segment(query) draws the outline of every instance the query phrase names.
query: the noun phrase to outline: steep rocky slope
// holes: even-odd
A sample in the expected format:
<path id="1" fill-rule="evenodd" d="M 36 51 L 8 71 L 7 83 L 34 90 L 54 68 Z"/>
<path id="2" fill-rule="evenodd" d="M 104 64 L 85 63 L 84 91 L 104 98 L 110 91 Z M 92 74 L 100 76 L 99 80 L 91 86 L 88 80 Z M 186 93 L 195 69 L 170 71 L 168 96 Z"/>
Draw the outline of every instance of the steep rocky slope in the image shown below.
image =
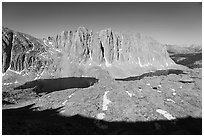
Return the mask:
<path id="1" fill-rule="evenodd" d="M 42 58 L 41 53 L 42 55 L 45 51 L 46 53 L 46 48 L 39 39 L 37 39 L 29 35 L 11 30 L 3 27 L 2 30 L 2 71 L 4 75 L 5 76 L 9 78 L 13 77 L 19 79 L 16 77 L 19 77 L 26 76 L 27 80 L 33 80 L 37 74 L 42 72 L 43 67 L 44 67 L 49 63 L 49 59 Z"/>
<path id="2" fill-rule="evenodd" d="M 3 27 L 2 30 L 2 65 L 3 81 L 16 82 L 14 81 L 20 82 L 24 82 L 36 79 L 43 78 L 49 78 L 54 77 L 57 72 L 58 68 L 58 63 L 62 54 L 58 51 L 54 49 L 56 48 L 48 47 L 43 41 L 43 40 L 35 38 L 27 34 L 19 32 L 14 31 L 8 28 Z"/>
<path id="3" fill-rule="evenodd" d="M 2 47 L 3 59 L 3 63 L 2 72 L 5 73 L 8 68 L 11 70 L 15 71 L 20 72 L 25 69 L 27 69 L 32 66 L 36 66 L 37 64 L 41 64 L 43 63 L 39 58 L 39 54 L 45 52 L 45 47 L 40 40 L 37 39 L 26 34 L 13 31 L 7 28 L 2 27 Z"/>
<path id="4" fill-rule="evenodd" d="M 73 69 L 69 67 L 73 65 L 79 64 L 82 72 L 85 76 L 88 70 L 93 66 L 99 66 L 104 69 L 108 71 L 110 75 L 114 78 L 123 78 L 127 77 L 140 75 L 147 72 L 164 69 L 184 69 L 184 67 L 177 65 L 169 56 L 167 52 L 166 47 L 162 45 L 158 42 L 150 37 L 144 36 L 140 34 L 123 34 L 115 32 L 110 29 L 103 30 L 96 33 L 90 31 L 83 27 L 79 27 L 75 32 L 71 31 L 64 31 L 60 34 L 55 37 L 47 39 L 49 43 L 58 49 L 64 52 L 64 59 L 62 62 L 62 72 L 69 72 Z M 69 64 L 66 63 L 69 62 Z"/>

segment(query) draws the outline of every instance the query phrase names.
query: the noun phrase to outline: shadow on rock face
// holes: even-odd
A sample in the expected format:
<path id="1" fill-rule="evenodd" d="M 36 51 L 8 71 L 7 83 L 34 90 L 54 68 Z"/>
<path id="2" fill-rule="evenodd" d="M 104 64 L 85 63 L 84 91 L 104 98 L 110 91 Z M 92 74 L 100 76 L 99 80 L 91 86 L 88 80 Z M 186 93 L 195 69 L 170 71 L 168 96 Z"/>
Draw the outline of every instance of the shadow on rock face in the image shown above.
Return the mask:
<path id="1" fill-rule="evenodd" d="M 66 78 L 48 79 L 40 79 L 28 82 L 27 82 L 24 84 L 15 88 L 14 89 L 14 90 L 19 89 L 35 88 L 33 89 L 38 93 L 46 92 L 49 93 L 55 91 L 63 90 L 67 89 L 76 88 L 86 88 L 93 85 L 98 82 L 98 79 L 90 77 L 66 77 Z"/>
<path id="2" fill-rule="evenodd" d="M 158 70 L 154 72 L 145 73 L 139 76 L 125 78 L 123 79 L 116 79 L 114 80 L 125 81 L 129 81 L 140 80 L 144 78 L 145 77 L 161 76 L 163 76 L 161 75 L 166 76 L 170 74 L 177 74 L 175 75 L 182 74 L 186 74 L 181 70 L 170 69 L 166 70 Z"/>
<path id="3" fill-rule="evenodd" d="M 136 135 L 140 134 L 145 135 L 153 135 L 158 134 L 169 135 L 171 134 L 176 135 L 180 134 L 181 135 L 187 134 L 188 135 L 202 134 L 202 118 L 195 118 L 189 117 L 183 118 L 179 118 L 175 120 L 163 120 L 147 121 L 143 122 L 139 121 L 137 122 L 115 121 L 110 122 L 102 120 L 98 120 L 94 118 L 85 117 L 77 114 L 77 115 L 65 117 L 67 116 L 58 115 L 61 108 L 55 109 L 51 109 L 40 111 L 33 110 L 33 105 L 29 105 L 21 108 L 3 109 L 2 112 L 2 134 L 15 135 L 22 135 L 26 134 L 35 135 L 66 135 L 70 134 L 79 135 L 79 134 L 90 135 L 94 134 L 97 135 L 114 135 L 121 134 L 125 135 L 129 134 Z"/>

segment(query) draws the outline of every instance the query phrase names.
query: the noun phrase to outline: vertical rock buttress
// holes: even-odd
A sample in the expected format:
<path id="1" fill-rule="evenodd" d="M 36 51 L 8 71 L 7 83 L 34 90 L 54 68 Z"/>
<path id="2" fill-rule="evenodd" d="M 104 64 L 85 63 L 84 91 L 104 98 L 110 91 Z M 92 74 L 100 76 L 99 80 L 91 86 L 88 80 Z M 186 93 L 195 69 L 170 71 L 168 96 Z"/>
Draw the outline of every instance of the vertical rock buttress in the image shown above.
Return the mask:
<path id="1" fill-rule="evenodd" d="M 115 32 L 109 29 L 102 30 L 96 33 L 94 33 L 83 27 L 79 27 L 75 32 L 68 31 L 64 32 L 57 36 L 58 47 L 64 48 L 66 53 L 71 60 L 79 63 L 83 62 L 85 63 L 90 60 L 94 62 L 98 65 L 104 64 L 107 67 L 112 67 L 112 64 L 122 64 L 128 68 L 126 69 L 133 69 L 138 68 L 138 71 L 148 71 L 160 69 L 167 69 L 168 67 L 177 65 L 173 61 L 169 56 L 165 47 L 154 39 L 150 37 L 144 36 L 138 33 L 136 34 L 124 34 Z"/>

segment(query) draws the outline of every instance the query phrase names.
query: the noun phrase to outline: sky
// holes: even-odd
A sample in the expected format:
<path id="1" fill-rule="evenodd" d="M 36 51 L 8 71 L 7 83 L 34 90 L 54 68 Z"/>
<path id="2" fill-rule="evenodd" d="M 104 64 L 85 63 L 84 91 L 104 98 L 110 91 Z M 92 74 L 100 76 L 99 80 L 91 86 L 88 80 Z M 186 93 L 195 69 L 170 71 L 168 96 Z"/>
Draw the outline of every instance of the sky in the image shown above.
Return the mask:
<path id="1" fill-rule="evenodd" d="M 201 3 L 186 2 L 178 3 L 171 3 L 165 2 L 161 3 L 157 2 L 150 3 L 150 2 L 143 3 L 139 2 L 111 2 L 102 3 L 98 2 L 94 3 L 86 2 L 85 3 L 79 2 L 75 3 L 71 2 L 61 2 L 57 3 L 55 2 L 41 3 L 43 2 L 33 3 L 30 2 L 26 3 L 2 2 L 2 25 L 16 31 L 23 32 L 38 38 L 46 38 L 49 36 L 56 36 L 56 34 L 60 33 L 64 30 L 76 30 L 79 26 L 83 26 L 95 32 L 105 29 L 110 28 L 117 32 L 130 33 L 141 33 L 150 36 L 164 44 L 176 44 L 180 45 L 185 44 L 202 44 L 202 8 Z"/>

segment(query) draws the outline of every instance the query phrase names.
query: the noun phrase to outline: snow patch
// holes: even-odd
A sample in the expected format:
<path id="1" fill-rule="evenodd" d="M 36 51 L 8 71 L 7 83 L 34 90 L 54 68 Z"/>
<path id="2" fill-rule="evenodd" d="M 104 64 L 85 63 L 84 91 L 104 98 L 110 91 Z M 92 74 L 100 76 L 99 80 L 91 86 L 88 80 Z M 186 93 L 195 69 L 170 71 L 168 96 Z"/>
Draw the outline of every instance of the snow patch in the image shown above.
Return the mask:
<path id="1" fill-rule="evenodd" d="M 108 106 L 107 105 L 112 102 L 107 98 L 107 95 L 109 91 L 107 91 L 104 93 L 103 100 L 103 105 L 102 110 L 104 111 L 108 109 Z"/>
<path id="2" fill-rule="evenodd" d="M 140 93 L 142 90 L 143 89 L 139 89 Z"/>
<path id="3" fill-rule="evenodd" d="M 155 111 L 159 113 L 169 120 L 173 120 L 177 118 L 171 115 L 171 114 L 166 111 L 161 109 L 158 109 Z"/>
<path id="4" fill-rule="evenodd" d="M 140 61 L 140 58 L 138 56 L 139 66 L 142 67 L 143 67 Z"/>
<path id="5" fill-rule="evenodd" d="M 14 84 L 12 82 L 10 83 L 3 83 L 3 85 L 9 85 Z"/>
<path id="6" fill-rule="evenodd" d="M 66 110 L 62 110 L 61 112 L 60 110 L 60 113 L 64 113 L 65 111 Z"/>
<path id="7" fill-rule="evenodd" d="M 170 99 L 167 99 L 165 100 L 171 102 L 176 103 L 174 100 Z"/>
<path id="8" fill-rule="evenodd" d="M 54 49 L 58 52 L 62 52 L 62 51 L 58 49 Z"/>
<path id="9" fill-rule="evenodd" d="M 97 119 L 101 120 L 105 118 L 105 113 L 100 113 L 98 114 L 97 114 L 96 118 L 97 116 Z"/>
<path id="10" fill-rule="evenodd" d="M 131 97 L 135 94 L 130 93 L 129 91 L 124 91 Z"/>
<path id="11" fill-rule="evenodd" d="M 70 99 L 74 94 L 75 93 L 73 93 L 67 97 Z"/>
<path id="12" fill-rule="evenodd" d="M 40 75 L 42 76 L 45 72 L 44 69 L 43 71 Z"/>
<path id="13" fill-rule="evenodd" d="M 40 75 L 38 74 L 36 75 L 38 76 L 33 79 L 36 80 L 40 78 Z"/>
<path id="14" fill-rule="evenodd" d="M 171 93 L 175 96 L 176 94 L 176 92 Z"/>
<path id="15" fill-rule="evenodd" d="M 105 56 L 105 63 L 106 67 L 110 67 L 111 65 L 107 60 Z"/>
<path id="16" fill-rule="evenodd" d="M 68 100 L 66 100 L 61 104 L 64 105 L 65 105 Z"/>
<path id="17" fill-rule="evenodd" d="M 17 71 L 11 70 L 9 66 L 8 70 L 12 72 L 20 75 L 23 71 L 23 70 L 19 72 Z"/>
<path id="18" fill-rule="evenodd" d="M 90 66 L 93 64 L 91 63 L 87 64 Z"/>
<path id="19" fill-rule="evenodd" d="M 93 60 L 92 57 L 91 52 L 90 54 L 90 60 L 92 61 Z"/>
<path id="20" fill-rule="evenodd" d="M 157 90 L 158 93 L 161 93 L 163 91 Z"/>

